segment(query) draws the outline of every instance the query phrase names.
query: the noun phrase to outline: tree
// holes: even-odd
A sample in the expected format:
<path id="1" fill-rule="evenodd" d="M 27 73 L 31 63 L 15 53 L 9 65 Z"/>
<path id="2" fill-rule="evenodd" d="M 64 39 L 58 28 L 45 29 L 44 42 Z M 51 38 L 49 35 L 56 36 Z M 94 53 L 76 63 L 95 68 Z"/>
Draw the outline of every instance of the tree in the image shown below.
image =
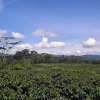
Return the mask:
<path id="1" fill-rule="evenodd" d="M 9 52 L 15 45 L 20 44 L 21 41 L 15 42 L 9 42 L 15 39 L 14 37 L 0 37 L 0 67 L 1 67 L 5 66 L 6 60 L 7 62 L 7 57 L 9 53 Z"/>
<path id="2" fill-rule="evenodd" d="M 30 55 L 29 54 L 29 50 L 27 49 L 25 49 L 21 51 L 17 51 L 15 55 L 14 56 L 15 59 L 17 60 L 21 60 L 28 59 Z"/>

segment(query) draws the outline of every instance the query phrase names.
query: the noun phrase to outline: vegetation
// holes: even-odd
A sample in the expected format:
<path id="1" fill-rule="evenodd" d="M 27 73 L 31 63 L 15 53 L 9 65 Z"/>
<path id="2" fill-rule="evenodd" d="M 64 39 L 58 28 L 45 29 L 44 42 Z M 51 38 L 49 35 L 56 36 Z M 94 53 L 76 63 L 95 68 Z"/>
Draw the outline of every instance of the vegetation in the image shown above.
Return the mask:
<path id="1" fill-rule="evenodd" d="M 40 54 L 35 51 L 30 51 L 26 49 L 22 50 L 23 51 L 18 51 L 13 55 L 9 55 L 9 51 L 13 48 L 13 46 L 20 43 L 21 42 L 11 42 L 7 41 L 10 39 L 14 39 L 11 37 L 1 37 L 0 40 L 0 48 L 1 52 L 0 57 L 0 100 L 100 100 L 100 60 L 91 60 L 84 58 L 80 56 L 75 56 L 53 55 L 45 53 Z"/>
<path id="2" fill-rule="evenodd" d="M 65 64 L 71 63 L 86 64 L 86 63 L 91 64 L 100 64 L 100 60 L 91 60 L 86 58 L 82 56 L 78 56 L 70 55 L 72 56 L 60 55 L 54 55 L 46 53 L 43 53 L 39 54 L 38 52 L 34 51 L 30 51 L 27 49 L 25 49 L 21 51 L 17 51 L 15 55 L 13 56 L 13 60 L 21 61 L 22 60 L 27 60 L 32 64 L 36 64 L 45 63 L 49 64 L 52 63 L 50 64 L 55 63 L 55 64 L 62 63 L 67 63 Z"/>
<path id="3" fill-rule="evenodd" d="M 7 57 L 9 54 L 9 52 L 14 46 L 15 45 L 19 44 L 21 41 L 17 42 L 12 41 L 14 42 L 11 41 L 15 39 L 14 37 L 0 37 L 0 68 L 5 66 L 5 65 L 7 61 Z"/>
<path id="4" fill-rule="evenodd" d="M 100 65 L 86 64 L 38 64 L 32 65 L 29 63 L 25 61 L 25 62 L 16 63 L 15 65 L 4 68 L 0 70 L 0 100 L 99 100 L 100 98 Z"/>

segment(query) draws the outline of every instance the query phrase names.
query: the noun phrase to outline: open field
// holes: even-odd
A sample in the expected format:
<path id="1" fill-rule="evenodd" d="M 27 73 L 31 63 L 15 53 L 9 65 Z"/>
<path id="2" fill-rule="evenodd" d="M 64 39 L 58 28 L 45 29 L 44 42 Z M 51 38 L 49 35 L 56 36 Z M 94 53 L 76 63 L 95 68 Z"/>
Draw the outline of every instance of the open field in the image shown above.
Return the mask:
<path id="1" fill-rule="evenodd" d="M 2 69 L 0 69 L 0 100 L 100 100 L 100 65 L 96 64 L 97 65 L 89 64 L 40 64 L 36 65 L 33 65 L 29 67 L 27 66 L 19 67 L 18 65 Z"/>

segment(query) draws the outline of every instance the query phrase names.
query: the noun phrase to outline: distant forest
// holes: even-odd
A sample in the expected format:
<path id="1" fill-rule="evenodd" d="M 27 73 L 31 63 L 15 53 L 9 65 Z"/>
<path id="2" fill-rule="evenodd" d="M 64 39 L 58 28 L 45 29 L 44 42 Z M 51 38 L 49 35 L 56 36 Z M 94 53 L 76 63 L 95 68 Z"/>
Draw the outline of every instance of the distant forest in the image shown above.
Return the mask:
<path id="1" fill-rule="evenodd" d="M 6 58 L 10 59 L 8 60 L 13 59 L 11 61 L 15 60 L 14 61 L 26 60 L 32 63 L 32 64 L 45 63 L 50 63 L 48 64 L 53 63 L 87 63 L 96 64 L 100 64 L 100 60 L 95 60 L 89 59 L 85 56 L 77 56 L 73 55 L 69 56 L 63 55 L 54 55 L 46 53 L 41 53 L 41 54 L 35 51 L 30 51 L 27 49 L 25 49 L 21 51 L 17 51 L 13 56 L 11 55 L 10 55 Z"/>

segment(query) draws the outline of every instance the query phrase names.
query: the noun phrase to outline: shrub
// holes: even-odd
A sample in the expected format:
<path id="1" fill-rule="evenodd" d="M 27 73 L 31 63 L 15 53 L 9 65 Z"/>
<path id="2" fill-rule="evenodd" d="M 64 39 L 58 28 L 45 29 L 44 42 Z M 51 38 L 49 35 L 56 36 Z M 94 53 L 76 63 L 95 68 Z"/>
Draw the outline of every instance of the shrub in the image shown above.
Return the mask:
<path id="1" fill-rule="evenodd" d="M 19 61 L 21 62 L 17 63 L 11 67 L 12 70 L 16 70 L 27 69 L 31 69 L 32 67 L 32 65 L 30 64 L 31 63 L 25 60 L 22 60 L 24 61 Z"/>

